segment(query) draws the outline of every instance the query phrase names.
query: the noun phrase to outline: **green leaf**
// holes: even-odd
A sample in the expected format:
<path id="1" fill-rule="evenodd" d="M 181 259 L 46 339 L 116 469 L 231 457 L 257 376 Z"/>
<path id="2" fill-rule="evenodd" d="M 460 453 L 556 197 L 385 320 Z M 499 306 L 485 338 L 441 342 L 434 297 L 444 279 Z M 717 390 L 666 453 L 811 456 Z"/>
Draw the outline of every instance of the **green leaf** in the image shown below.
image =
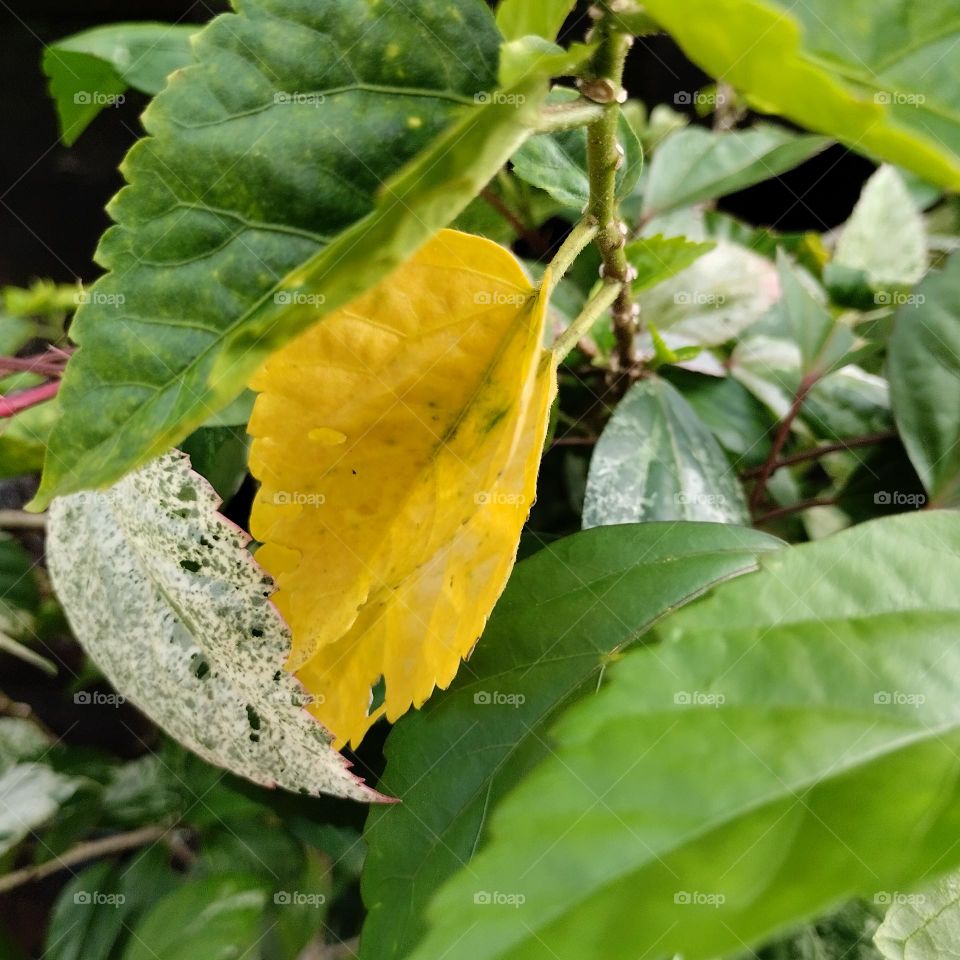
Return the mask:
<path id="1" fill-rule="evenodd" d="M 829 142 L 826 138 L 808 135 L 800 136 L 779 127 L 762 124 L 745 131 L 715 133 L 700 127 L 691 126 L 675 132 L 660 145 L 654 155 L 644 192 L 643 214 L 646 219 L 701 202 L 722 197 L 790 170 L 827 146 Z"/>
<path id="2" fill-rule="evenodd" d="M 914 205 L 904 180 L 894 166 L 882 165 L 867 182 L 860 198 L 838 241 L 833 262 L 837 265 L 862 273 L 873 290 L 911 286 L 921 280 L 927 269 L 927 242 L 923 217 Z"/>
<path id="3" fill-rule="evenodd" d="M 192 468 L 207 480 L 224 502 L 229 502 L 238 491 L 247 473 L 249 439 L 243 427 L 218 426 L 199 428 L 179 446 L 190 458 Z"/>
<path id="4" fill-rule="evenodd" d="M 0 605 L 35 612 L 39 604 L 39 595 L 33 570 L 34 564 L 30 556 L 17 540 L 5 534 L 0 534 Z"/>
<path id="5" fill-rule="evenodd" d="M 939 960 L 956 955 L 960 949 L 960 874 L 952 873 L 932 884 L 923 887 L 912 893 L 901 891 L 885 891 L 878 901 L 890 905 L 884 921 L 873 938 L 885 960 Z"/>
<path id="6" fill-rule="evenodd" d="M 805 435 L 835 441 L 863 434 L 889 430 L 893 427 L 888 384 L 883 378 L 866 372 L 855 364 L 849 364 L 817 381 L 809 393 L 794 427 Z M 800 348 L 793 341 L 758 334 L 738 343 L 729 361 L 730 373 L 767 407 L 778 420 L 786 415 L 802 381 Z"/>
<path id="7" fill-rule="evenodd" d="M 171 870 L 168 862 L 169 856 L 162 844 L 156 844 L 139 853 L 129 864 L 118 865 L 105 860 L 85 869 L 73 877 L 62 890 L 54 905 L 46 938 L 45 960 L 108 960 L 119 955 L 119 951 L 130 936 L 131 928 L 145 908 L 163 897 L 177 886 L 177 875 Z"/>
<path id="8" fill-rule="evenodd" d="M 656 520 L 691 520 L 747 524 L 749 517 L 736 473 L 715 438 L 680 393 L 666 381 L 653 376 L 634 385 L 616 409 L 593 451 L 583 512 L 583 527 Z"/>
<path id="9" fill-rule="evenodd" d="M 715 248 L 716 244 L 711 242 L 703 243 L 692 242 L 683 237 L 664 237 L 661 233 L 653 236 L 638 238 L 627 245 L 625 252 L 628 260 L 638 273 L 633 285 L 634 293 L 654 286 L 674 276 L 691 265 L 702 256 Z"/>
<path id="10" fill-rule="evenodd" d="M 764 407 L 735 378 L 707 376 L 682 370 L 667 371 L 666 377 L 679 391 L 702 421 L 710 428 L 723 448 L 738 458 L 737 466 L 757 466 L 764 461 L 770 449 L 770 435 L 774 426 L 773 418 L 767 415 Z"/>
<path id="11" fill-rule="evenodd" d="M 49 437 L 58 418 L 59 406 L 56 396 L 53 399 L 29 408 L 0 424 L 0 477 L 4 478 L 41 471 Z"/>
<path id="12" fill-rule="evenodd" d="M 895 417 L 909 455 L 934 505 L 952 507 L 960 505 L 960 352 L 960 253 L 953 253 L 941 271 L 932 273 L 916 288 L 915 295 L 899 308 L 889 348 L 888 371 Z"/>
<path id="13" fill-rule="evenodd" d="M 886 0 L 881 5 L 872 2 L 836 3 L 831 0 L 694 0 L 680 5 L 671 0 L 645 0 L 647 11 L 674 37 L 685 53 L 711 76 L 723 78 L 747 98 L 757 110 L 780 114 L 807 128 L 834 136 L 852 148 L 909 168 L 930 181 L 957 190 L 960 186 L 960 121 L 955 106 L 960 99 L 960 82 L 952 53 L 960 35 L 960 9 L 944 0 L 917 5 L 913 0 Z"/>
<path id="14" fill-rule="evenodd" d="M 123 955 L 125 960 L 229 960 L 251 955 L 262 934 L 262 922 L 268 899 L 268 892 L 261 881 L 250 877 L 227 875 L 189 883 L 160 900 L 135 928 L 128 948 Z"/>
<path id="15" fill-rule="evenodd" d="M 560 708 L 590 693 L 620 648 L 638 642 L 654 621 L 715 583 L 755 568 L 757 554 L 779 548 L 780 542 L 753 531 L 711 524 L 650 524 L 588 530 L 554 543 L 518 565 L 471 660 L 448 691 L 436 695 L 418 712 L 409 714 L 394 727 L 386 746 L 388 761 L 383 784 L 404 802 L 371 811 L 365 834 L 370 849 L 361 885 L 369 911 L 361 942 L 363 960 L 396 960 L 405 956 L 425 930 L 423 910 L 437 887 L 472 856 L 492 805 L 516 786 L 530 766 L 548 753 L 546 731 Z"/>
<path id="16" fill-rule="evenodd" d="M 347 771 L 347 761 L 330 747 L 330 735 L 303 709 L 310 700 L 294 677 L 282 669 L 291 646 L 290 632 L 268 600 L 273 585 L 248 552 L 249 536 L 215 512 L 219 502 L 210 486 L 191 470 L 185 456 L 174 453 L 154 462 L 107 491 L 57 498 L 50 510 L 46 554 L 52 581 L 75 636 L 118 691 L 176 739 L 211 763 L 262 784 L 311 793 L 324 792 L 366 801 L 383 799 Z"/>
<path id="17" fill-rule="evenodd" d="M 107 484 L 170 448 L 236 396 L 268 354 L 323 316 L 352 300 L 402 263 L 469 203 L 536 126 L 547 79 L 535 71 L 519 87 L 480 98 L 494 87 L 498 38 L 489 14 L 473 0 L 458 0 L 442 9 L 423 0 L 395 8 L 365 8 L 360 20 L 331 15 L 332 0 L 310 4 L 278 0 L 266 15 L 262 0 L 252 0 L 240 14 L 219 17 L 194 40 L 198 64 L 178 74 L 148 108 L 144 124 L 153 136 L 136 145 L 123 166 L 130 184 L 110 206 L 117 223 L 102 240 L 97 259 L 112 272 L 98 282 L 71 331 L 81 348 L 71 360 L 61 391 L 63 416 L 52 436 L 41 490 L 31 507 L 39 509 L 54 495 Z M 429 31 L 438 42 L 426 47 L 421 38 Z"/>
<path id="18" fill-rule="evenodd" d="M 855 344 L 854 333 L 839 319 L 834 317 L 825 304 L 825 298 L 813 280 L 799 269 L 784 252 L 778 251 L 777 262 L 782 292 L 782 298 L 778 307 L 784 318 L 787 326 L 800 350 L 801 371 L 803 375 L 818 378 L 842 366 Z"/>
<path id="19" fill-rule="evenodd" d="M 57 41 L 44 50 L 43 69 L 50 82 L 50 91 L 55 100 L 60 123 L 61 139 L 70 146 L 102 109 L 123 102 L 125 91 L 130 87 L 152 96 L 160 92 L 169 74 L 193 62 L 190 39 L 197 31 L 196 26 L 158 23 L 120 23 L 92 29 Z"/>
<path id="20" fill-rule="evenodd" d="M 582 211 L 588 202 L 590 190 L 587 166 L 587 130 L 581 127 L 575 129 L 531 137 L 511 158 L 515 175 L 527 182 L 542 189 L 557 201 L 578 212 Z M 642 144 L 622 113 L 620 117 L 618 139 L 624 150 L 624 162 L 617 174 L 617 197 L 628 196 L 636 185 L 642 172 L 644 160 Z M 556 103 L 579 99 L 576 91 L 558 87 L 551 95 L 550 101 Z"/>
<path id="21" fill-rule="evenodd" d="M 564 22 L 575 6 L 575 0 L 509 0 L 502 0 L 497 8 L 496 19 L 497 25 L 506 40 L 511 41 L 534 33 L 549 40 L 555 40 Z"/>
<path id="22" fill-rule="evenodd" d="M 955 838 L 960 821 L 960 594 L 960 515 L 924 513 L 873 521 L 824 540 L 760 556 L 761 571 L 717 588 L 709 597 L 664 621 L 661 645 L 632 651 L 608 668 L 608 687 L 569 710 L 553 733 L 553 753 L 491 813 L 491 842 L 436 896 L 427 912 L 433 928 L 412 956 L 417 960 L 439 957 L 452 948 L 473 960 L 682 955 L 687 960 L 736 955 L 788 926 L 856 896 L 907 888 L 933 870 L 947 870 L 960 860 Z"/>

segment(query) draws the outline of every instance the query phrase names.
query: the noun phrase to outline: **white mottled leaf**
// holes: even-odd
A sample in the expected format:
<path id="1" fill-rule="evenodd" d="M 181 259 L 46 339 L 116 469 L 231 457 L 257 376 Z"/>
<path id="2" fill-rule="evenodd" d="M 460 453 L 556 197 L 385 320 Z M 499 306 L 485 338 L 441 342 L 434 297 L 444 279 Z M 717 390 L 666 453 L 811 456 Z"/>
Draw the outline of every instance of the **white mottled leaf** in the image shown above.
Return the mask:
<path id="1" fill-rule="evenodd" d="M 79 781 L 67 777 L 40 763 L 20 763 L 11 767 L 0 775 L 0 856 L 14 847 L 36 827 L 40 826 L 55 815 L 63 802 L 73 794 Z"/>
<path id="2" fill-rule="evenodd" d="M 296 679 L 282 668 L 290 647 L 290 632 L 269 600 L 274 585 L 248 554 L 249 537 L 216 512 L 220 502 L 209 484 L 190 469 L 188 459 L 177 452 L 154 461 L 107 490 L 60 497 L 51 505 L 47 547 L 50 576 L 76 636 L 117 690 L 175 738 L 210 762 L 264 785 L 368 801 L 385 799 L 348 772 L 348 762 L 330 746 L 330 735 L 303 709 L 309 699 Z"/>
<path id="3" fill-rule="evenodd" d="M 885 165 L 879 168 L 867 182 L 859 200 L 838 241 L 834 262 L 842 266 L 864 272 L 870 287 L 912 286 L 923 277 L 927 268 L 927 248 L 925 228 L 922 216 L 917 210 L 901 174 L 893 166 Z"/>
<path id="4" fill-rule="evenodd" d="M 670 279 L 640 293 L 637 298 L 644 318 L 653 322 L 661 332 L 666 331 L 690 344 L 715 346 L 733 339 L 764 316 L 781 295 L 777 270 L 769 260 L 735 243 L 720 241 L 716 248 Z"/>
<path id="5" fill-rule="evenodd" d="M 953 873 L 914 893 L 886 892 L 885 897 L 891 904 L 884 920 L 874 937 L 874 941 L 881 954 L 888 960 L 946 960 L 960 956 L 960 873 Z"/>
<path id="6" fill-rule="evenodd" d="M 748 524 L 749 517 L 743 493 L 731 464 L 711 432 L 677 390 L 658 377 L 637 382 L 621 402 L 596 445 L 590 466 L 583 512 L 583 527 L 648 521 L 683 520 Z"/>

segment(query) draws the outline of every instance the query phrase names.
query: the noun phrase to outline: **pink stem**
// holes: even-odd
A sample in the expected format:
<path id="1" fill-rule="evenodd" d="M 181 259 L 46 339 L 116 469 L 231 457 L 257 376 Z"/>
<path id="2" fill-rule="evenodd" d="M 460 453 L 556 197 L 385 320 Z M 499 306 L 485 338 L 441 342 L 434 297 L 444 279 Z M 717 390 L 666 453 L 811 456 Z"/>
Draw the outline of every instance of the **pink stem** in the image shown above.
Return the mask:
<path id="1" fill-rule="evenodd" d="M 60 381 L 52 381 L 6 397 L 0 397 L 0 418 L 9 418 L 24 410 L 44 402 L 54 397 L 59 389 Z"/>

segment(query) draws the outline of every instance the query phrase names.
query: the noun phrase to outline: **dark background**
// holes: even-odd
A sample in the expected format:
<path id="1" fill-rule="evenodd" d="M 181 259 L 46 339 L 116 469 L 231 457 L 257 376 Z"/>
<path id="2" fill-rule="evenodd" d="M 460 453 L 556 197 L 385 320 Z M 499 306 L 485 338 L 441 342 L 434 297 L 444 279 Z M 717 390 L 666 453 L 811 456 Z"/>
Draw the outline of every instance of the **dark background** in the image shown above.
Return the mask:
<path id="1" fill-rule="evenodd" d="M 0 151 L 0 284 L 26 284 L 36 277 L 50 277 L 62 282 L 90 281 L 99 273 L 91 258 L 98 238 L 109 223 L 103 207 L 123 183 L 116 169 L 126 151 L 140 134 L 139 117 L 147 98 L 129 90 L 124 105 L 104 110 L 70 150 L 59 144 L 54 110 L 40 66 L 43 44 L 96 25 L 126 20 L 153 20 L 202 23 L 229 6 L 217 0 L 83 0 L 0 0 L 0 130 L 4 131 Z M 825 230 L 845 221 L 872 166 L 866 161 L 835 146 L 784 177 L 727 199 L 723 208 L 751 222 L 791 230 Z M 675 91 L 695 91 L 710 80 L 686 60 L 669 39 L 658 37 L 637 41 L 628 65 L 627 88 L 650 105 L 672 103 Z M 561 40 L 582 39 L 589 22 L 581 15 L 570 18 Z"/>

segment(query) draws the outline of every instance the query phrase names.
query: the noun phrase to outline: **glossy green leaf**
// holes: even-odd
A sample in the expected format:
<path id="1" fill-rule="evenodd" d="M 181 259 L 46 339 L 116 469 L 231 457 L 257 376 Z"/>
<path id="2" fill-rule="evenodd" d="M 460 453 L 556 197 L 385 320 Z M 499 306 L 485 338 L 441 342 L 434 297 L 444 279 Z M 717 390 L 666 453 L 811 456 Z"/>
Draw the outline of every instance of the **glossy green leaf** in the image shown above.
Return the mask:
<path id="1" fill-rule="evenodd" d="M 921 280 L 927 268 L 927 239 L 922 215 L 915 207 L 903 178 L 894 167 L 885 164 L 867 181 L 860 198 L 837 243 L 834 264 L 862 273 L 871 288 L 882 290 L 889 287 L 909 287 Z"/>
<path id="2" fill-rule="evenodd" d="M 955 68 L 955 47 L 960 36 L 960 8 L 942 0 L 917 5 L 913 0 L 854 0 L 842 3 L 824 0 L 691 0 L 680 5 L 672 0 L 646 0 L 645 8 L 672 35 L 687 55 L 710 75 L 728 81 L 760 111 L 781 114 L 807 128 L 834 136 L 854 149 L 902 165 L 933 182 L 954 189 L 960 188 L 960 123 L 955 106 L 960 98 L 960 77 Z"/>
<path id="3" fill-rule="evenodd" d="M 598 441 L 591 460 L 583 512 L 583 527 L 658 520 L 689 520 L 747 524 L 749 518 L 741 485 L 722 448 L 681 394 L 666 381 L 653 376 L 634 385 L 617 408 Z"/>
<path id="4" fill-rule="evenodd" d="M 657 632 L 663 643 L 627 653 L 607 669 L 607 688 L 568 711 L 553 732 L 553 753 L 492 812 L 489 843 L 435 898 L 427 912 L 432 928 L 412 957 L 430 960 L 452 949 L 475 960 L 590 960 L 615 956 L 674 956 L 695 960 L 734 956 L 790 925 L 855 896 L 908 888 L 933 870 L 948 870 L 960 860 L 955 840 L 960 824 L 960 596 L 960 515 L 924 513 L 873 521 L 825 540 L 760 556 L 761 571 L 716 588 L 710 596 L 670 617 Z"/>
<path id="5" fill-rule="evenodd" d="M 212 22 L 194 41 L 198 64 L 180 73 L 152 103 L 144 118 L 151 137 L 136 145 L 123 166 L 130 184 L 110 206 L 118 225 L 104 236 L 97 259 L 109 269 L 79 312 L 71 332 L 81 347 L 68 367 L 61 394 L 64 413 L 51 442 L 37 508 L 53 495 L 109 483 L 175 444 L 236 396 L 267 355 L 325 314 L 353 299 L 403 262 L 467 205 L 534 128 L 547 79 L 535 71 L 515 89 L 494 94 L 498 38 L 491 17 L 475 0 L 459 0 L 443 10 L 423 0 L 387 9 L 365 8 L 360 20 L 330 15 L 331 0 L 305 7 L 293 0 L 259 1 Z M 422 43 L 427 31 L 437 43 Z"/>
<path id="6" fill-rule="evenodd" d="M 55 100 L 60 123 L 61 139 L 70 146 L 104 108 L 122 103 L 129 87 L 153 96 L 160 92 L 169 74 L 193 62 L 190 39 L 197 31 L 197 26 L 159 23 L 120 23 L 96 28 L 56 41 L 44 50 L 43 69 L 50 82 L 50 91 Z"/>
<path id="7" fill-rule="evenodd" d="M 128 948 L 123 955 L 123 960 L 229 960 L 249 956 L 263 935 L 264 914 L 270 895 L 262 881 L 250 877 L 226 875 L 192 882 L 159 900 L 135 928 Z"/>
<path id="8" fill-rule="evenodd" d="M 634 292 L 639 292 L 669 279 L 687 268 L 702 256 L 715 248 L 716 244 L 711 242 L 701 243 L 690 241 L 683 237 L 665 237 L 660 234 L 648 237 L 642 237 L 628 243 L 625 251 L 628 260 L 638 273 L 633 285 Z"/>
<path id="9" fill-rule="evenodd" d="M 523 180 L 545 191 L 556 200 L 578 212 L 584 209 L 589 199 L 589 180 L 587 168 L 587 133 L 584 127 L 531 137 L 511 158 L 514 173 Z M 627 196 L 635 187 L 642 172 L 644 160 L 642 144 L 626 119 L 621 113 L 618 140 L 624 151 L 624 162 L 617 173 L 617 196 Z M 561 88 L 554 91 L 550 98 L 554 103 L 578 99 L 576 91 Z"/>
<path id="10" fill-rule="evenodd" d="M 888 912 L 874 939 L 885 960 L 943 960 L 960 954 L 960 874 L 952 873 L 931 884 L 919 888 L 912 892 L 902 891 L 884 892 L 880 899 L 881 903 L 889 904 Z"/>
<path id="11" fill-rule="evenodd" d="M 425 931 L 423 908 L 440 884 L 470 858 L 485 830 L 487 812 L 548 750 L 545 734 L 559 709 L 593 690 L 604 669 L 621 648 L 639 641 L 654 621 L 715 583 L 755 568 L 757 554 L 780 547 L 779 541 L 748 530 L 711 524 L 650 524 L 588 530 L 553 544 L 518 565 L 475 653 L 452 686 L 396 725 L 386 745 L 388 761 L 382 785 L 403 800 L 389 809 L 371 811 L 365 834 L 369 849 L 362 890 L 370 911 L 361 942 L 363 960 L 400 960 Z"/>
<path id="12" fill-rule="evenodd" d="M 717 134 L 701 127 L 691 126 L 675 132 L 661 144 L 655 152 L 644 191 L 643 215 L 646 219 L 704 201 L 719 198 L 786 172 L 826 147 L 829 142 L 826 138 L 807 135 L 799 136 L 785 129 L 770 125 L 759 125 L 748 130 Z"/>
<path id="13" fill-rule="evenodd" d="M 952 507 L 960 506 L 960 253 L 954 253 L 941 271 L 930 274 L 898 310 L 889 349 L 888 372 L 896 421 L 911 459 L 934 505 Z"/>
<path id="14" fill-rule="evenodd" d="M 575 6 L 575 0 L 501 0 L 497 9 L 496 18 L 497 26 L 508 41 L 515 40 L 527 35 L 535 34 L 552 41 L 556 38 L 565 20 Z"/>

